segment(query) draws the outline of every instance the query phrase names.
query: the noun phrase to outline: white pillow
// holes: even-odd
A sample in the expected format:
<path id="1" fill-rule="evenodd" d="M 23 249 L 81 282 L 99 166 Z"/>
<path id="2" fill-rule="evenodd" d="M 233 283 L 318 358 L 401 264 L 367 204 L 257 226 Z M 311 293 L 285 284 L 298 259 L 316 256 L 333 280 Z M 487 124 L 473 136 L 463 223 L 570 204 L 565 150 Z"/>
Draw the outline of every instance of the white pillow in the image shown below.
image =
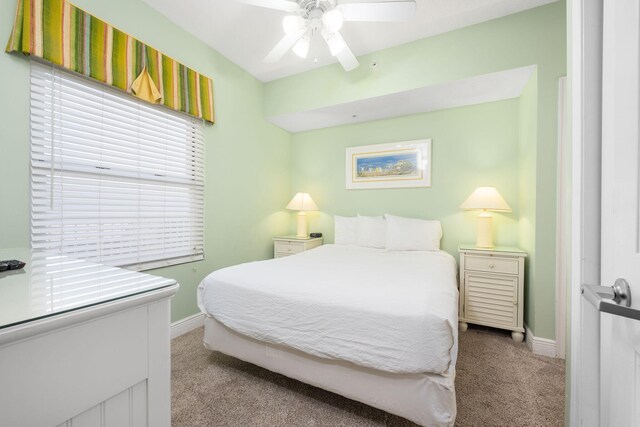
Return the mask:
<path id="1" fill-rule="evenodd" d="M 334 243 L 338 245 L 357 245 L 358 217 L 350 217 L 334 216 Z"/>
<path id="2" fill-rule="evenodd" d="M 363 247 L 378 248 L 382 249 L 385 248 L 386 222 L 382 216 L 378 217 L 359 216 L 358 217 L 358 224 L 357 245 Z"/>
<path id="3" fill-rule="evenodd" d="M 442 237 L 442 230 L 441 223 L 436 220 L 426 220 L 401 217 L 385 214 L 387 224 L 385 248 L 391 251 L 435 251 L 440 249 L 440 241 Z"/>

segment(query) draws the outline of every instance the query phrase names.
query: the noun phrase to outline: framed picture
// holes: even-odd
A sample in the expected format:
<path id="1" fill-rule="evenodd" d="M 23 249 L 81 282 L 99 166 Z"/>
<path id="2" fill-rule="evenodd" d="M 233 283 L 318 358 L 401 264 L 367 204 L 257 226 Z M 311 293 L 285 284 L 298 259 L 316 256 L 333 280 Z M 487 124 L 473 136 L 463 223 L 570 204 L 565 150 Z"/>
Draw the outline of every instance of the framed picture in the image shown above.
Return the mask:
<path id="1" fill-rule="evenodd" d="M 379 144 L 346 148 L 346 189 L 369 189 L 390 188 L 431 187 L 431 139 L 418 140 L 393 143 Z"/>

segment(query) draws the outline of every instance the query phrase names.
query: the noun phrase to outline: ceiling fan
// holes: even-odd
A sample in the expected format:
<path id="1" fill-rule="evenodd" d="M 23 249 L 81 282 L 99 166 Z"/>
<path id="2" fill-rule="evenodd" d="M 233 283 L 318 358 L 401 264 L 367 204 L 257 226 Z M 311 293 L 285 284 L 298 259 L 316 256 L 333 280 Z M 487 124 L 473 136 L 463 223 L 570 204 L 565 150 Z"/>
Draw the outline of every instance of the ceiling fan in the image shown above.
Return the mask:
<path id="1" fill-rule="evenodd" d="M 236 0 L 242 3 L 291 13 L 284 17 L 282 23 L 285 35 L 265 57 L 264 62 L 272 63 L 280 60 L 290 49 L 301 58 L 306 58 L 312 37 L 319 33 L 325 41 L 332 56 L 336 57 L 346 71 L 350 71 L 358 67 L 359 62 L 346 43 L 340 32 L 344 21 L 377 22 L 400 22 L 409 20 L 415 15 L 416 4 L 415 0 L 407 0 L 355 3 L 344 3 L 332 0 Z"/>

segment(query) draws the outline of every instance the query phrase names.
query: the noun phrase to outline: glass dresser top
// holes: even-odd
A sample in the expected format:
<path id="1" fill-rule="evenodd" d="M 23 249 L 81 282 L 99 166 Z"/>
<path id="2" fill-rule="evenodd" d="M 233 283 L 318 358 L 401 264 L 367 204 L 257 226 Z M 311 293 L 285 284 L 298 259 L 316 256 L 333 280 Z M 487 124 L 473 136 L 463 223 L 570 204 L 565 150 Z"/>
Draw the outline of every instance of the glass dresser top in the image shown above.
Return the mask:
<path id="1" fill-rule="evenodd" d="M 0 249 L 0 260 L 18 259 L 27 263 L 22 270 L 11 270 L 0 272 L 0 329 L 59 314 L 92 306 L 175 285 L 177 281 L 156 276 L 115 267 L 98 264 L 58 255 L 47 255 L 31 252 L 28 248 Z"/>

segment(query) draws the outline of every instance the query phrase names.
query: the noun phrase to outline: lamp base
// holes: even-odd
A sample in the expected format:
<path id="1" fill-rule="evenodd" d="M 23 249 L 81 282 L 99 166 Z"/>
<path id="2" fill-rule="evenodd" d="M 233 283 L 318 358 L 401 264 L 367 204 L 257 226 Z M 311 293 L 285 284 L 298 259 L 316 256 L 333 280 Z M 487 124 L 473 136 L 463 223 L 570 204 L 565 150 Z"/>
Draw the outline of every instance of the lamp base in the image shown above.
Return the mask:
<path id="1" fill-rule="evenodd" d="M 297 224 L 297 233 L 296 237 L 301 238 L 308 238 L 307 225 L 306 212 L 302 211 L 298 211 Z"/>
<path id="2" fill-rule="evenodd" d="M 476 246 L 482 248 L 494 248 L 493 239 L 492 224 L 493 220 L 492 215 L 488 212 L 485 211 L 478 215 L 477 230 L 477 239 Z"/>

